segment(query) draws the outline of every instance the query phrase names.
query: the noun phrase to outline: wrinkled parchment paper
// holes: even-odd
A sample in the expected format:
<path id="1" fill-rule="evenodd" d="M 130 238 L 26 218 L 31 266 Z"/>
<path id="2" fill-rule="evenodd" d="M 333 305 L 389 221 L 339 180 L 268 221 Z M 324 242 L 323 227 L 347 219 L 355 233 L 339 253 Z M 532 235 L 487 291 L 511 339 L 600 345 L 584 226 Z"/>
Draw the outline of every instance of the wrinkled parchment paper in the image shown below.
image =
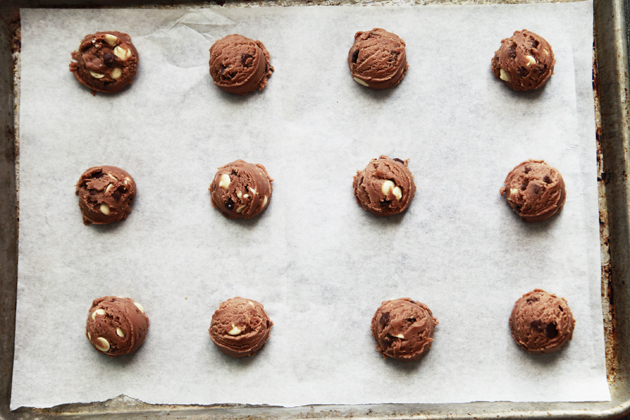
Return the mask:
<path id="1" fill-rule="evenodd" d="M 18 315 L 12 407 L 97 401 L 123 394 L 152 403 L 348 404 L 401 402 L 534 401 L 609 400 L 605 371 L 601 304 L 595 137 L 591 79 L 592 3 L 486 6 L 317 7 L 175 10 L 22 10 L 20 142 L 20 245 Z M 85 34 L 114 29 L 130 34 L 141 56 L 140 71 L 132 87 L 119 94 L 93 96 L 67 71 L 71 53 Z M 507 322 L 514 300 L 536 287 L 566 297 L 577 320 L 573 341 L 561 352 L 550 355 L 528 355 L 513 343 Z M 370 320 L 382 300 L 408 296 L 428 304 L 439 321 L 432 350 L 416 364 L 382 359 L 370 334 Z M 83 334 L 91 299 L 105 295 L 129 296 L 143 304 L 152 324 L 146 342 L 135 355 L 112 359 L 95 352 Z M 508 170 L 527 158 L 544 159 L 563 173 L 569 194 L 563 212 L 545 223 L 522 223 L 498 194 Z M 270 52 L 275 71 L 264 91 L 243 97 L 223 93 L 213 85 L 208 73 L 209 46 L 231 32 L 262 40 Z M 353 174 L 381 154 L 408 159 L 419 190 L 407 214 L 383 220 L 359 208 L 350 189 Z M 262 217 L 248 221 L 228 221 L 211 205 L 208 187 L 217 167 L 239 158 L 264 165 L 275 180 L 272 202 Z M 376 27 L 392 30 L 406 41 L 410 70 L 399 87 L 383 91 L 366 90 L 351 79 L 345 60 L 355 32 Z M 549 40 L 558 59 L 554 75 L 544 90 L 515 94 L 491 75 L 490 60 L 502 39 L 525 27 Z M 139 193 L 128 221 L 112 226 L 83 226 L 73 187 L 84 170 L 99 163 L 120 166 L 135 177 Z M 274 323 L 269 342 L 256 356 L 239 360 L 220 354 L 207 334 L 211 316 L 220 302 L 237 295 L 261 301 Z"/>

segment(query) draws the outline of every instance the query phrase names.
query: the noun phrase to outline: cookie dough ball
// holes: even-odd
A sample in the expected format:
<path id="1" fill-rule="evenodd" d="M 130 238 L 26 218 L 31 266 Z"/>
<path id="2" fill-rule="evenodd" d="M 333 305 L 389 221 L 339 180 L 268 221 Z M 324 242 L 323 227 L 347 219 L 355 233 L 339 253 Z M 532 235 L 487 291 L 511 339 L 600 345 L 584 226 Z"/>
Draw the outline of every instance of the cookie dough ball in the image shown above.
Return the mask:
<path id="1" fill-rule="evenodd" d="M 575 324 L 575 320 L 566 300 L 543 290 L 535 289 L 517 300 L 512 311 L 509 322 L 513 338 L 519 346 L 531 353 L 550 353 L 561 349 L 571 339 Z"/>
<path id="2" fill-rule="evenodd" d="M 125 171 L 120 168 L 112 166 L 95 166 L 84 172 L 76 185 L 76 193 L 79 197 L 79 204 L 83 217 L 84 225 L 95 224 L 108 224 L 126 219 L 131 210 L 131 206 L 136 194 L 136 185 L 132 177 Z"/>
<path id="3" fill-rule="evenodd" d="M 492 70 L 495 76 L 506 82 L 508 86 L 517 91 L 524 91 L 536 89 L 542 87 L 552 74 L 555 63 L 554 55 L 550 44 L 542 37 L 527 30 L 513 32 L 514 36 L 502 40 L 500 48 L 496 51 L 491 64 Z"/>
<path id="4" fill-rule="evenodd" d="M 375 27 L 372 31 L 356 33 L 354 43 L 349 52 L 348 62 L 353 79 L 361 85 L 375 89 L 384 89 L 397 85 L 404 77 L 409 66 L 406 59 L 405 42 L 397 35 Z"/>
<path id="5" fill-rule="evenodd" d="M 536 222 L 546 220 L 561 210 L 566 200 L 566 193 L 565 184 L 561 175 L 556 169 L 551 167 L 542 160 L 530 160 L 516 166 L 507 176 L 500 190 L 500 194 L 505 197 L 508 203 L 521 219 L 527 222 Z"/>
<path id="6" fill-rule="evenodd" d="M 407 298 L 402 298 L 383 302 L 376 312 L 371 322 L 371 328 L 372 334 L 377 344 L 376 348 L 385 358 L 389 357 L 400 360 L 409 361 L 417 360 L 431 348 L 435 327 L 438 323 L 437 319 L 433 317 L 431 310 L 424 304 Z"/>
<path id="7" fill-rule="evenodd" d="M 102 353 L 112 357 L 134 352 L 141 346 L 145 339 L 149 326 L 149 321 L 142 306 L 138 303 L 129 298 L 122 297 L 106 296 L 94 300 L 89 311 L 86 328 L 86 336 L 95 349 Z"/>
<path id="8" fill-rule="evenodd" d="M 265 86 L 274 69 L 270 64 L 270 55 L 262 42 L 253 40 L 237 34 L 225 37 L 215 42 L 210 49 L 210 73 L 215 85 L 225 92 L 244 95 L 255 90 L 262 90 Z"/>
<path id="9" fill-rule="evenodd" d="M 117 92 L 133 82 L 138 67 L 138 53 L 128 34 L 114 31 L 100 32 L 88 35 L 83 39 L 77 51 L 72 52 L 72 59 L 77 61 L 70 62 L 70 71 L 74 73 L 75 78 L 82 84 L 91 89 L 93 94 L 97 92 Z"/>
<path id="10" fill-rule="evenodd" d="M 212 340 L 220 351 L 230 356 L 237 357 L 251 356 L 257 352 L 268 340 L 273 323 L 265 312 L 262 304 L 253 300 L 236 297 L 221 303 L 212 317 L 209 333 Z"/>
<path id="11" fill-rule="evenodd" d="M 219 168 L 210 186 L 212 205 L 221 211 L 224 216 L 231 219 L 242 218 L 248 219 L 258 215 L 267 208 L 272 194 L 272 180 L 263 164 L 250 164 L 240 159 Z"/>
<path id="12" fill-rule="evenodd" d="M 386 156 L 381 156 L 377 159 L 373 159 L 364 170 L 360 171 L 354 176 L 353 187 L 357 203 L 366 210 L 378 216 L 388 216 L 400 213 L 407 209 L 415 194 L 416 188 L 412 174 L 408 168 L 408 160 L 392 159 Z"/>

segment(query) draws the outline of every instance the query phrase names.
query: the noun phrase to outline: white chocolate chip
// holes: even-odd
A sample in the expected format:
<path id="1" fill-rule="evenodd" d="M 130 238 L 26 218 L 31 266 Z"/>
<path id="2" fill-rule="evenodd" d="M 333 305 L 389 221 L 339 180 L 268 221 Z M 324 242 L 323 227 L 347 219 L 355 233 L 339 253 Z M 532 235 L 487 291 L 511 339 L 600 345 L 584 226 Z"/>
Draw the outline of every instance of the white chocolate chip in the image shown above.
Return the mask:
<path id="1" fill-rule="evenodd" d="M 96 340 L 95 347 L 99 350 L 103 352 L 107 352 L 110 348 L 110 344 L 109 343 L 106 339 L 102 337 L 98 337 Z"/>
<path id="2" fill-rule="evenodd" d="M 505 70 L 501 69 L 500 70 L 500 79 L 505 81 L 508 82 L 511 80 L 508 73 Z"/>
<path id="3" fill-rule="evenodd" d="M 548 54 L 548 50 L 547 49 L 543 49 L 543 51 L 545 54 L 546 56 Z"/>
<path id="4" fill-rule="evenodd" d="M 518 193 L 519 190 L 517 189 L 510 189 L 510 195 L 514 195 Z"/>
<path id="5" fill-rule="evenodd" d="M 109 183 L 105 191 L 106 193 L 109 192 L 109 191 L 113 185 L 113 184 L 110 183 L 110 185 Z"/>
<path id="6" fill-rule="evenodd" d="M 357 77 L 353 77 L 354 80 L 358 83 L 366 87 L 369 87 L 367 83 L 366 82 L 362 80 Z"/>
<path id="7" fill-rule="evenodd" d="M 89 331 L 87 334 L 89 340 L 91 340 L 91 334 Z"/>
<path id="8" fill-rule="evenodd" d="M 250 187 L 248 187 L 251 193 L 256 194 L 258 194 L 256 190 L 254 188 Z"/>
<path id="9" fill-rule="evenodd" d="M 120 46 L 115 46 L 113 53 L 123 61 L 127 59 L 131 56 L 131 51 L 128 49 L 123 48 Z"/>
<path id="10" fill-rule="evenodd" d="M 227 333 L 230 335 L 234 336 L 239 334 L 243 331 L 237 327 L 233 324 L 232 325 L 233 328 Z"/>
<path id="11" fill-rule="evenodd" d="M 400 201 L 402 197 L 402 191 L 400 187 L 398 186 L 396 186 L 392 191 L 393 194 L 398 201 Z"/>
<path id="12" fill-rule="evenodd" d="M 91 71 L 88 72 L 92 75 L 91 76 L 97 79 L 100 79 L 104 77 L 105 75 L 103 74 Z"/>
<path id="13" fill-rule="evenodd" d="M 98 309 L 94 311 L 91 316 L 91 317 L 94 321 L 97 315 L 101 315 L 102 316 L 106 314 L 106 311 L 103 309 Z"/>
<path id="14" fill-rule="evenodd" d="M 115 79 L 119 79 L 122 74 L 122 72 L 121 68 L 117 68 L 119 67 L 115 68 L 114 68 L 111 73 L 111 78 Z"/>
<path id="15" fill-rule="evenodd" d="M 525 56 L 529 63 L 528 62 L 527 66 L 538 63 L 537 62 L 536 59 L 532 56 L 530 55 Z"/>
<path id="16" fill-rule="evenodd" d="M 253 307 L 254 307 L 254 303 L 250 301 L 248 301 L 248 305 L 249 304 Z"/>
<path id="17" fill-rule="evenodd" d="M 243 195 L 241 191 L 239 190 L 237 190 L 236 193 L 237 196 L 240 200 L 243 196 Z"/>
<path id="18" fill-rule="evenodd" d="M 124 338 L 125 336 L 125 334 L 123 330 L 122 330 L 119 326 L 116 330 L 117 335 L 120 337 Z"/>
<path id="19" fill-rule="evenodd" d="M 390 180 L 387 180 L 383 182 L 381 190 L 384 195 L 388 195 L 390 191 L 394 189 L 396 186 L 394 182 Z"/>
<path id="20" fill-rule="evenodd" d="M 244 194 L 243 197 L 245 198 L 249 198 L 250 197 L 249 194 Z"/>
<path id="21" fill-rule="evenodd" d="M 397 335 L 393 335 L 393 337 L 402 338 L 400 339 L 405 339 L 405 336 L 403 334 L 399 334 Z"/>
<path id="22" fill-rule="evenodd" d="M 115 36 L 111 34 L 106 34 L 104 37 L 105 40 L 109 45 L 113 47 L 117 44 L 118 38 Z"/>
<path id="23" fill-rule="evenodd" d="M 115 180 L 118 181 L 118 177 L 117 179 L 113 174 L 109 173 L 106 174 Z"/>
<path id="24" fill-rule="evenodd" d="M 247 205 L 243 205 L 239 207 L 238 207 L 236 211 L 237 213 L 241 213 L 246 206 Z"/>
<path id="25" fill-rule="evenodd" d="M 141 304 L 137 303 L 139 302 L 134 302 L 134 305 L 139 309 L 142 314 L 146 313 L 145 312 L 144 309 Z"/>
<path id="26" fill-rule="evenodd" d="M 219 186 L 220 187 L 227 189 L 229 186 L 231 182 L 231 180 L 228 174 L 223 174 L 220 179 Z"/>
<path id="27" fill-rule="evenodd" d="M 110 208 L 108 204 L 104 203 L 102 203 L 100 207 L 100 211 L 105 215 L 109 215 L 110 213 Z"/>
<path id="28" fill-rule="evenodd" d="M 266 206 L 268 201 L 268 197 L 265 195 L 263 200 L 262 207 L 265 207 Z"/>
<path id="29" fill-rule="evenodd" d="M 125 177 L 124 183 L 127 184 L 127 183 L 132 181 L 131 180 L 129 177 Z"/>

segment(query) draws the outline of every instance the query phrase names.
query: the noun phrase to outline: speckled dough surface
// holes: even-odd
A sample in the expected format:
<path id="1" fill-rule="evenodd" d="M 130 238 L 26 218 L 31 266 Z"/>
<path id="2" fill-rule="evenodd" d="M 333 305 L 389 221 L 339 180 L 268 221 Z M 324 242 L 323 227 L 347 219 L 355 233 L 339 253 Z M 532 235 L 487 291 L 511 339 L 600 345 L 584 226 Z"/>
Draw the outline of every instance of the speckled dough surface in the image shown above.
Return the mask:
<path id="1" fill-rule="evenodd" d="M 149 320 L 140 304 L 129 298 L 123 297 L 107 296 L 94 300 L 88 314 L 86 329 L 86 336 L 95 349 L 102 353 L 112 357 L 135 352 L 144 341 L 149 327 Z"/>
<path id="2" fill-rule="evenodd" d="M 559 171 L 551 167 L 542 160 L 530 160 L 518 164 L 507 176 L 504 182 L 504 186 L 500 188 L 500 194 L 506 198 L 507 202 L 523 221 L 534 222 L 546 220 L 561 210 L 566 201 L 566 189 L 564 181 Z"/>
<path id="3" fill-rule="evenodd" d="M 370 31 L 356 33 L 354 43 L 348 54 L 348 62 L 353 79 L 360 84 L 375 89 L 384 89 L 397 85 L 404 77 L 409 66 L 406 57 L 405 43 L 400 37 L 381 28 L 376 28 Z"/>
<path id="4" fill-rule="evenodd" d="M 240 357 L 250 356 L 256 353 L 268 340 L 273 323 L 265 312 L 262 304 L 253 300 L 236 297 L 222 302 L 212 317 L 209 333 L 212 340 L 221 351 L 229 356 Z"/>
<path id="5" fill-rule="evenodd" d="M 136 74 L 139 61 L 138 53 L 128 34 L 115 31 L 99 32 L 88 35 L 81 41 L 78 51 L 72 52 L 72 59 L 77 61 L 70 62 L 70 70 L 79 82 L 92 90 L 92 93 L 99 92 L 117 92 L 132 83 Z"/>
<path id="6" fill-rule="evenodd" d="M 575 324 L 575 320 L 566 300 L 543 290 L 535 289 L 517 300 L 512 311 L 509 322 L 512 335 L 517 344 L 530 353 L 550 353 L 561 349 L 571 339 Z"/>
<path id="7" fill-rule="evenodd" d="M 431 310 L 425 304 L 406 298 L 384 301 L 376 312 L 371 322 L 371 329 L 373 337 L 377 343 L 376 348 L 385 358 L 389 357 L 400 360 L 412 361 L 418 359 L 431 348 L 435 327 L 438 323 L 437 319 L 433 317 Z"/>
<path id="8" fill-rule="evenodd" d="M 381 156 L 377 159 L 372 159 L 365 169 L 359 172 L 354 176 L 353 189 L 357 202 L 365 209 L 378 216 L 388 216 L 400 213 L 408 208 L 415 194 L 416 188 L 412 174 L 408 168 L 408 160 L 392 159 L 386 156 Z"/>
<path id="9" fill-rule="evenodd" d="M 517 91 L 525 91 L 540 88 L 548 81 L 553 72 L 555 61 L 553 51 L 549 43 L 542 37 L 527 30 L 513 32 L 514 36 L 502 40 L 500 48 L 496 51 L 491 64 L 492 71 L 496 77 L 506 82 L 508 86 Z"/>
<path id="10" fill-rule="evenodd" d="M 126 219 L 131 211 L 131 206 L 136 194 L 136 185 L 132 177 L 125 171 L 120 168 L 112 166 L 97 166 L 89 169 L 82 174 L 76 186 L 76 193 L 79 197 L 79 204 L 82 214 L 84 224 L 108 224 Z"/>
<path id="11" fill-rule="evenodd" d="M 209 189 L 211 194 L 212 205 L 221 211 L 224 216 L 231 219 L 242 218 L 248 219 L 258 215 L 268 207 L 272 193 L 272 180 L 263 164 L 251 164 L 239 159 L 220 168 L 214 177 Z"/>
<path id="12" fill-rule="evenodd" d="M 253 40 L 238 34 L 233 34 L 216 41 L 210 48 L 210 73 L 215 85 L 226 92 L 243 95 L 255 90 L 262 90 L 265 86 L 274 69 L 270 64 L 270 55 L 262 42 Z"/>

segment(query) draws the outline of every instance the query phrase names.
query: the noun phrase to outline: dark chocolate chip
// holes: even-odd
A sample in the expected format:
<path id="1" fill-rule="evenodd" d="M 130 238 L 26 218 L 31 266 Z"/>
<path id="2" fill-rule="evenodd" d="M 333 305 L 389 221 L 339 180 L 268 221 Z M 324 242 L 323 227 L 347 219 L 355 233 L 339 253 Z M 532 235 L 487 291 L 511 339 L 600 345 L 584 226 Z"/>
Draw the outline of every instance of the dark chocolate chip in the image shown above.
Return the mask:
<path id="1" fill-rule="evenodd" d="M 412 323 L 413 323 L 417 320 L 416 319 L 415 317 L 410 317 L 406 319 L 408 320 L 406 321 L 408 321 Z"/>
<path id="2" fill-rule="evenodd" d="M 550 184 L 552 182 L 551 178 L 547 175 L 545 175 L 545 177 L 543 179 L 544 182 L 548 184 Z"/>
<path id="3" fill-rule="evenodd" d="M 516 212 L 520 212 L 522 210 L 522 206 L 517 204 L 514 205 L 514 209 Z"/>
<path id="4" fill-rule="evenodd" d="M 538 297 L 530 297 L 526 299 L 526 302 L 529 304 L 533 303 L 531 302 L 535 302 L 539 301 L 539 298 Z"/>
<path id="5" fill-rule="evenodd" d="M 534 194 L 538 194 L 540 190 L 540 186 L 538 184 L 534 183 L 531 185 L 533 185 L 532 189 Z"/>
<path id="6" fill-rule="evenodd" d="M 107 67 L 110 67 L 116 63 L 116 57 L 113 53 L 109 52 L 106 52 L 103 57 L 104 62 Z"/>
<path id="7" fill-rule="evenodd" d="M 228 210 L 233 210 L 234 208 L 234 203 L 232 199 L 230 198 L 228 198 L 228 200 L 225 206 Z"/>
<path id="8" fill-rule="evenodd" d="M 545 330 L 545 334 L 547 338 L 552 339 L 558 336 L 560 334 L 559 333 L 555 324 L 553 323 L 547 325 Z"/>
<path id="9" fill-rule="evenodd" d="M 516 57 L 516 51 L 515 53 L 516 47 L 516 43 L 512 42 L 512 43 L 509 48 L 509 57 L 513 59 Z"/>
<path id="10" fill-rule="evenodd" d="M 518 75 L 523 78 L 527 76 L 529 73 L 529 71 L 524 67 L 519 67 L 517 70 Z"/>
<path id="11" fill-rule="evenodd" d="M 226 68 L 226 66 L 222 65 L 221 66 L 221 75 L 224 75 Z"/>
<path id="12" fill-rule="evenodd" d="M 253 56 L 249 54 L 242 54 L 241 57 L 241 62 L 242 66 L 247 67 L 251 67 L 253 62 Z"/>
<path id="13" fill-rule="evenodd" d="M 112 199 L 113 197 L 115 201 L 117 201 L 121 198 L 121 194 L 119 190 L 116 190 L 116 192 L 115 190 L 113 194 L 112 192 Z"/>
<path id="14" fill-rule="evenodd" d="M 530 324 L 531 328 L 532 328 L 538 331 L 542 332 L 545 328 L 543 324 L 540 320 L 534 320 L 533 322 L 532 320 Z"/>
<path id="15" fill-rule="evenodd" d="M 390 320 L 390 316 L 388 312 L 382 314 L 379 321 L 382 326 L 386 325 L 389 321 Z"/>
<path id="16" fill-rule="evenodd" d="M 382 200 L 384 201 L 380 201 L 380 203 L 379 203 L 381 207 L 386 207 L 390 205 L 391 203 L 391 201 L 389 200 Z"/>
<path id="17" fill-rule="evenodd" d="M 391 346 L 393 340 L 391 335 L 388 334 L 387 336 L 383 337 L 381 345 L 382 344 L 385 348 L 390 347 L 390 344 Z"/>
<path id="18" fill-rule="evenodd" d="M 352 63 L 357 63 L 359 52 L 358 48 L 357 50 L 354 51 L 352 55 Z"/>
<path id="19" fill-rule="evenodd" d="M 266 321 L 266 325 L 268 329 L 270 326 L 270 321 Z"/>
<path id="20" fill-rule="evenodd" d="M 92 179 L 97 179 L 103 177 L 105 174 L 101 171 L 100 171 L 93 173 L 91 176 Z"/>
<path id="21" fill-rule="evenodd" d="M 532 44 L 531 42 L 532 48 L 537 48 L 539 44 L 539 42 L 535 40 L 532 40 Z"/>
<path id="22" fill-rule="evenodd" d="M 529 173 L 531 170 L 532 169 L 528 166 L 525 166 L 524 169 L 525 174 Z"/>
<path id="23" fill-rule="evenodd" d="M 530 180 L 526 178 L 521 186 L 521 190 L 525 191 L 527 187 L 530 181 Z"/>
<path id="24" fill-rule="evenodd" d="M 561 312 L 563 312 L 563 308 L 560 306 L 558 307 Z"/>
<path id="25" fill-rule="evenodd" d="M 398 158 L 394 158 L 393 160 L 402 164 L 406 163 L 402 160 Z"/>

